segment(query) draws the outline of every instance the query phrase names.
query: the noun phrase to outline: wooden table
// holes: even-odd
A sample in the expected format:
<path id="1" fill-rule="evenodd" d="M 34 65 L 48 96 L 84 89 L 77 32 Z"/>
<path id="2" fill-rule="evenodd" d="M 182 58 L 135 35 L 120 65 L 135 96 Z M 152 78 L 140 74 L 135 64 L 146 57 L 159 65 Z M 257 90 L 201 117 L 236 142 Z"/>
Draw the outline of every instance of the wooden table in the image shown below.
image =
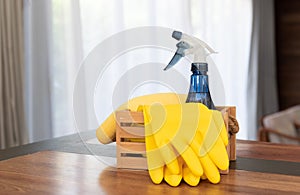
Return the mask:
<path id="1" fill-rule="evenodd" d="M 237 143 L 237 162 L 231 162 L 229 175 L 222 175 L 221 182 L 217 185 L 213 185 L 207 181 L 203 181 L 196 187 L 191 187 L 183 182 L 179 187 L 171 187 L 165 183 L 158 185 L 152 183 L 146 171 L 126 170 L 122 170 L 112 167 L 101 161 L 102 158 L 113 158 L 115 154 L 115 147 L 112 145 L 107 146 L 98 144 L 98 145 L 86 143 L 86 140 L 94 137 L 94 132 L 88 132 L 77 135 L 73 135 L 31 144 L 20 147 L 12 148 L 0 151 L 0 194 L 14 194 L 18 193 L 35 194 L 200 194 L 198 193 L 210 194 L 300 194 L 300 147 L 238 140 Z"/>

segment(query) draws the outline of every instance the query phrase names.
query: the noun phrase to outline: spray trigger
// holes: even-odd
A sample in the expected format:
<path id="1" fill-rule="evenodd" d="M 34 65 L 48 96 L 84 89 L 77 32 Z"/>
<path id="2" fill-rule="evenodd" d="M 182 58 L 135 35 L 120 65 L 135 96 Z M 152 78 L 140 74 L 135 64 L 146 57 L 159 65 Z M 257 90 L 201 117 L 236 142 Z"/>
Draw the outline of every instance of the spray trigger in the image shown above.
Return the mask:
<path id="1" fill-rule="evenodd" d="M 185 50 L 190 48 L 190 45 L 187 43 L 183 41 L 180 41 L 180 42 L 176 44 L 177 50 L 176 52 L 169 63 L 164 69 L 165 70 L 167 70 L 176 64 L 181 58 L 185 56 L 184 50 L 185 52 Z"/>

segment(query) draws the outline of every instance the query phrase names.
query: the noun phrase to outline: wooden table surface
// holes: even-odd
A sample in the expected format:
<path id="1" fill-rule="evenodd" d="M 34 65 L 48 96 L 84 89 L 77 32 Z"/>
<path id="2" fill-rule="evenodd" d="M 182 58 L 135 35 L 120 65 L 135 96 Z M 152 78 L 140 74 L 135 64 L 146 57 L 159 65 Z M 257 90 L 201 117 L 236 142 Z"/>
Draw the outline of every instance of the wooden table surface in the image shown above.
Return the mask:
<path id="1" fill-rule="evenodd" d="M 179 187 L 171 187 L 165 183 L 158 185 L 152 183 L 146 171 L 128 170 L 122 170 L 108 165 L 103 161 L 101 156 L 106 156 L 106 158 L 113 158 L 115 154 L 114 146 L 108 146 L 88 144 L 83 141 L 85 138 L 74 135 L 32 144 L 0 151 L 0 194 L 15 194 L 19 193 L 34 194 L 200 194 L 198 193 L 210 194 L 300 194 L 300 147 L 238 140 L 237 143 L 237 162 L 231 162 L 231 167 L 229 175 L 222 175 L 220 183 L 216 185 L 212 184 L 207 181 L 203 181 L 196 187 L 191 187 L 182 182 Z M 99 153 L 93 152 L 93 150 L 98 151 Z"/>

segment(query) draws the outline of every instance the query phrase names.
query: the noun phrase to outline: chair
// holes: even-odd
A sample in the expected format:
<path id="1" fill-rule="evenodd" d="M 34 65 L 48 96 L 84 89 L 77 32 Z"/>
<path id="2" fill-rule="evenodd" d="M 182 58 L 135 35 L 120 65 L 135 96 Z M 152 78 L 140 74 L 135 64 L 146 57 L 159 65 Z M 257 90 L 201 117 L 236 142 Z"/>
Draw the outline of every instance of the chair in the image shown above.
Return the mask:
<path id="1" fill-rule="evenodd" d="M 282 111 L 281 111 L 262 117 L 261 122 L 261 127 L 259 131 L 259 140 L 261 141 L 277 143 L 286 144 L 291 144 L 300 145 L 300 105 L 297 105 Z"/>

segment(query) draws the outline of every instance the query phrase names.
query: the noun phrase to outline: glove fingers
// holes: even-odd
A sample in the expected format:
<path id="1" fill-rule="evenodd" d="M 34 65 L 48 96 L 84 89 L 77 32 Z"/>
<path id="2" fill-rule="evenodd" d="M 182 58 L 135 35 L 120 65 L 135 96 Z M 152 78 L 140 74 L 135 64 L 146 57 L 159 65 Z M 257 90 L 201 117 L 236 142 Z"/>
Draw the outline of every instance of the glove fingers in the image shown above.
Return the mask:
<path id="1" fill-rule="evenodd" d="M 227 146 L 228 144 L 228 135 L 224 122 L 221 127 L 222 129 L 220 133 L 221 138 L 224 145 Z"/>
<path id="2" fill-rule="evenodd" d="M 163 178 L 164 174 L 164 167 L 160 167 L 155 169 L 149 170 L 148 170 L 150 177 L 153 183 L 158 184 L 160 184 Z"/>
<path id="3" fill-rule="evenodd" d="M 228 155 L 226 149 L 226 148 L 221 137 L 221 131 L 224 129 L 220 129 L 220 126 L 215 123 L 212 119 L 207 130 L 204 134 L 202 138 L 203 140 L 204 150 L 205 148 L 208 153 L 210 158 L 217 167 L 222 170 L 226 170 L 228 168 L 229 164 Z M 200 154 L 201 157 L 205 156 L 205 152 L 204 155 Z M 223 118 L 219 119 L 223 122 Z M 220 113 L 218 112 L 212 112 L 215 113 Z M 216 114 L 215 114 L 215 115 L 219 116 Z"/>
<path id="4" fill-rule="evenodd" d="M 203 170 L 197 155 L 195 153 L 192 149 L 191 147 L 188 147 L 181 155 L 185 162 L 187 166 L 190 170 L 195 176 L 201 176 L 203 174 Z"/>
<path id="5" fill-rule="evenodd" d="M 221 113 L 222 112 L 217 111 L 213 111 L 213 119 L 216 125 L 216 127 L 221 129 L 220 135 L 225 146 L 227 146 L 228 142 L 228 134 L 225 126 L 223 117 Z"/>
<path id="6" fill-rule="evenodd" d="M 167 140 L 161 149 L 160 147 L 160 149 L 161 155 L 164 160 L 165 163 L 169 171 L 173 174 L 179 174 L 180 172 L 180 167 L 177 158 L 177 156 L 171 147 L 168 143 Z"/>
<path id="7" fill-rule="evenodd" d="M 202 147 L 200 143 L 201 136 L 200 135 L 200 139 L 194 140 L 193 141 L 191 144 L 192 149 L 196 152 L 198 152 L 199 158 L 203 169 L 203 175 L 205 174 L 204 178 L 208 178 L 212 183 L 218 183 L 220 180 L 220 176 L 218 168 L 216 166 L 212 160 L 210 159 L 206 149 L 203 145 Z M 219 164 L 225 164 L 224 162 L 220 162 L 219 158 L 217 159 L 218 163 Z M 222 151 L 223 150 L 219 151 L 216 153 L 221 153 Z M 222 144 L 223 146 L 219 148 L 225 148 L 223 147 L 226 147 Z M 221 166 L 227 166 L 225 165 L 219 165 Z M 222 157 L 220 158 L 222 161 Z M 226 158 L 223 158 L 224 159 L 226 160 Z M 220 140 L 219 140 L 219 141 L 223 142 Z M 227 150 L 226 153 L 227 155 Z M 200 147 L 200 150 L 199 149 Z M 200 154 L 199 152 L 200 151 Z M 202 179 L 202 176 L 201 177 Z"/>
<path id="8" fill-rule="evenodd" d="M 164 172 L 164 180 L 170 185 L 174 187 L 178 186 L 180 183 L 182 179 L 182 162 L 183 164 L 182 160 L 178 159 L 179 163 L 178 162 L 179 166 L 179 173 L 177 174 L 173 174 L 168 167 L 165 167 Z"/>
<path id="9" fill-rule="evenodd" d="M 173 174 L 180 174 L 180 166 L 178 164 L 177 159 L 176 159 L 172 161 L 171 162 L 166 164 L 166 168 L 167 167 L 169 172 Z"/>
<path id="10" fill-rule="evenodd" d="M 195 176 L 190 170 L 185 163 L 183 166 L 183 178 L 185 182 L 191 186 L 197 186 L 199 184 L 200 180 L 200 176 Z"/>
<path id="11" fill-rule="evenodd" d="M 215 145 L 218 139 L 220 139 L 221 130 L 223 130 L 217 126 L 213 119 L 214 117 L 212 116 L 208 125 L 205 129 L 199 129 L 200 135 L 200 139 L 205 147 L 206 151 L 210 151 L 212 148 L 216 147 Z M 203 154 L 199 154 L 202 156 L 206 155 L 205 154 L 204 152 Z M 222 145 L 224 145 L 223 143 L 222 141 Z M 222 118 L 221 120 L 223 120 Z"/>
<path id="12" fill-rule="evenodd" d="M 163 145 L 163 147 L 158 149 L 155 140 L 153 136 L 148 136 L 145 138 L 146 142 L 146 150 L 147 158 L 148 170 L 152 170 L 163 166 L 166 165 L 171 173 L 175 174 L 179 174 L 179 167 L 175 153 L 174 153 L 172 148 L 167 144 Z"/>
<path id="13" fill-rule="evenodd" d="M 202 156 L 206 155 L 207 153 L 207 151 L 204 145 L 203 146 L 202 136 L 200 132 L 198 131 L 197 131 L 195 139 L 190 143 L 192 144 L 190 144 L 193 150 L 199 157 Z"/>
<path id="14" fill-rule="evenodd" d="M 116 125 L 115 116 L 113 112 L 112 114 L 110 114 L 108 118 L 97 128 L 96 132 L 96 136 L 99 141 L 104 144 L 107 144 L 113 142 L 115 140 L 116 132 Z"/>
<path id="15" fill-rule="evenodd" d="M 208 151 L 209 156 L 214 163 L 219 169 L 224 170 L 228 169 L 229 165 L 229 160 L 227 152 L 225 147 L 221 139 L 217 139 L 216 143 L 215 144 L 210 150 L 209 153 Z"/>
<path id="16" fill-rule="evenodd" d="M 217 168 L 208 156 L 207 154 L 206 156 L 202 157 L 199 158 L 201 163 L 203 167 L 204 173 L 207 178 L 210 182 L 215 184 L 220 182 L 220 174 L 218 169 Z"/>

